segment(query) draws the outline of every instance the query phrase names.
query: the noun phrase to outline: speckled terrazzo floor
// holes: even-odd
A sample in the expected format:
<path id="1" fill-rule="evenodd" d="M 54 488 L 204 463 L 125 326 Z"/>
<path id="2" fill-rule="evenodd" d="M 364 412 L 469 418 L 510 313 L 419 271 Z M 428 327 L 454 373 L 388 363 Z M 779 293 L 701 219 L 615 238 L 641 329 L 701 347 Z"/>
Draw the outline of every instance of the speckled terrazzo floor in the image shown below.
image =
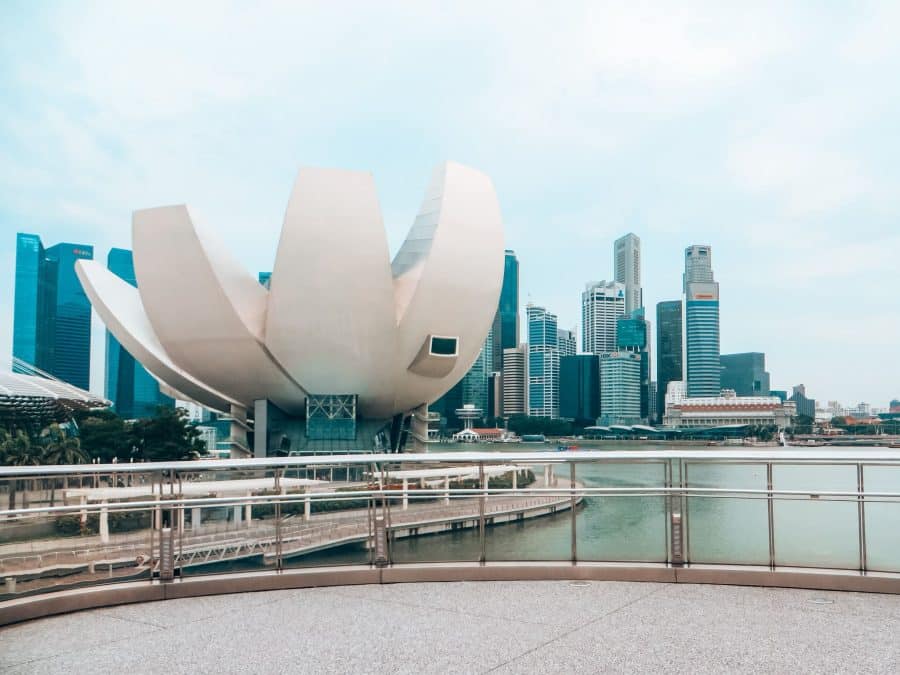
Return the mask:
<path id="1" fill-rule="evenodd" d="M 93 610 L 35 621 L 0 629 L 0 670 L 13 673 L 477 673 L 710 672 L 848 672 L 895 673 L 900 671 L 900 596 L 760 588 L 605 582 L 471 582 L 406 584 L 308 589 L 185 599 Z"/>

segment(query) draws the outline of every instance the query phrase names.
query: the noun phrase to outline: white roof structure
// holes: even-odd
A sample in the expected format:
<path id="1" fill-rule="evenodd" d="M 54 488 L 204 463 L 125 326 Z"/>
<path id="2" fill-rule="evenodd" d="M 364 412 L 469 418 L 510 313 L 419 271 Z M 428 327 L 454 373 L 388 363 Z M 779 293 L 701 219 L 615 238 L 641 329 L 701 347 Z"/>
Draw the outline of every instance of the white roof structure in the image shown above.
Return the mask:
<path id="1" fill-rule="evenodd" d="M 176 493 L 180 488 L 180 496 L 189 497 L 203 497 L 211 495 L 222 496 L 242 496 L 248 493 L 274 489 L 274 478 L 260 478 L 258 479 L 241 479 L 217 481 L 185 481 L 176 487 Z M 155 492 L 152 484 L 121 487 L 75 488 L 65 491 L 65 498 L 84 497 L 87 502 L 97 502 L 132 499 L 158 496 L 159 492 Z M 302 479 L 282 477 L 279 483 L 281 488 L 286 490 L 310 487 L 326 484 L 324 480 Z M 169 498 L 169 484 L 164 484 L 162 498 Z"/>
<path id="2" fill-rule="evenodd" d="M 50 420 L 61 421 L 69 416 L 73 410 L 106 407 L 111 405 L 109 401 L 62 381 L 39 376 L 8 372 L 0 372 L 0 417 L 17 418 L 30 418 L 40 423 L 45 423 Z"/>
<path id="3" fill-rule="evenodd" d="M 412 480 L 449 477 L 466 478 L 478 477 L 480 474 L 478 466 L 463 466 L 459 467 L 450 467 L 427 469 L 398 470 L 385 472 L 385 477 L 392 479 L 403 479 Z M 484 475 L 489 476 L 503 475 L 512 471 L 518 471 L 524 468 L 516 465 L 485 465 L 484 470 Z M 377 473 L 372 476 L 377 478 L 382 475 Z"/>
<path id="4" fill-rule="evenodd" d="M 494 317 L 502 282 L 504 247 L 501 214 L 491 179 L 476 170 L 449 161 L 435 170 L 418 215 L 393 262 L 390 258 L 373 176 L 369 172 L 301 168 L 289 198 L 269 290 L 258 283 L 220 243 L 212 230 L 199 226 L 185 205 L 138 210 L 133 215 L 133 251 L 138 288 L 131 287 L 95 261 L 78 260 L 76 271 L 93 306 L 112 334 L 172 394 L 227 413 L 234 405 L 252 410 L 254 401 L 266 398 L 288 413 L 300 413 L 309 394 L 356 394 L 361 417 L 382 420 L 435 400 L 462 378 L 475 360 Z"/>

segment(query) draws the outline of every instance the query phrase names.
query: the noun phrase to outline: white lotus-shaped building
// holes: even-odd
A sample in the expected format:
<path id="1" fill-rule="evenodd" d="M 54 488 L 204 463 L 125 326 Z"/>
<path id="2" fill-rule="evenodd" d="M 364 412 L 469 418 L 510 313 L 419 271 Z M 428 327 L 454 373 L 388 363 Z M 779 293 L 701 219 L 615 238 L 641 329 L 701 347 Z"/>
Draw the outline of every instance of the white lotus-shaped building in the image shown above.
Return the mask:
<path id="1" fill-rule="evenodd" d="M 185 205 L 145 209 L 133 213 L 133 250 L 137 289 L 93 261 L 79 260 L 76 270 L 89 299 L 112 334 L 171 394 L 229 414 L 241 425 L 249 418 L 256 421 L 255 453 L 271 442 L 273 428 L 289 419 L 304 420 L 304 433 L 310 439 L 335 435 L 366 450 L 365 433 L 399 422 L 421 406 L 435 400 L 461 379 L 478 355 L 496 312 L 502 277 L 504 250 L 501 214 L 491 179 L 474 169 L 448 162 L 436 168 L 416 220 L 391 263 L 373 176 L 365 171 L 301 168 L 290 196 L 268 289 L 262 285 L 224 248 L 212 231 L 198 226 Z"/>

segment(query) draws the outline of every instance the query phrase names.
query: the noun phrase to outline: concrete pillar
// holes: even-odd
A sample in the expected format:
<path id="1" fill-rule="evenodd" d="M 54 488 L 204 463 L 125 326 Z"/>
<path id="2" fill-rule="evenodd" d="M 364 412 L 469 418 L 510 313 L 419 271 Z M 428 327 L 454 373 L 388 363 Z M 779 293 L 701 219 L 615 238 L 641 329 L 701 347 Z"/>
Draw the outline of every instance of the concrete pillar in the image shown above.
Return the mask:
<path id="1" fill-rule="evenodd" d="M 544 486 L 549 488 L 551 472 L 549 463 L 544 466 Z"/>
<path id="2" fill-rule="evenodd" d="M 160 495 L 156 495 L 155 500 L 157 504 L 154 508 L 153 516 L 154 520 L 153 528 L 158 530 L 162 528 L 162 523 L 161 508 L 159 504 L 161 498 Z"/>
<path id="3" fill-rule="evenodd" d="M 311 517 L 311 501 L 307 491 L 307 496 L 305 497 L 304 504 L 304 520 L 309 521 Z"/>
<path id="4" fill-rule="evenodd" d="M 102 501 L 101 506 L 99 524 L 99 532 L 101 543 L 109 543 L 109 530 L 107 501 Z"/>
<path id="5" fill-rule="evenodd" d="M 235 526 L 237 526 L 241 523 L 242 517 L 242 507 L 239 505 L 235 505 L 233 508 L 233 518 Z"/>
<path id="6" fill-rule="evenodd" d="M 192 530 L 200 530 L 202 523 L 202 511 L 201 507 L 192 507 L 191 512 L 191 522 Z"/>
<path id="7" fill-rule="evenodd" d="M 184 507 L 177 509 L 177 531 L 182 533 L 185 529 L 185 525 L 186 515 Z"/>
<path id="8" fill-rule="evenodd" d="M 404 478 L 402 482 L 403 497 L 402 502 L 402 510 L 407 510 L 409 502 L 408 495 L 408 479 Z"/>
<path id="9" fill-rule="evenodd" d="M 86 525 L 87 521 L 87 511 L 86 509 L 87 497 L 83 495 L 79 497 L 79 502 L 82 507 L 80 511 L 80 522 L 82 526 Z"/>
<path id="10" fill-rule="evenodd" d="M 517 484 L 518 472 L 517 470 L 513 470 L 512 475 L 512 488 L 513 490 L 517 490 Z"/>
<path id="11" fill-rule="evenodd" d="M 264 458 L 267 456 L 269 428 L 269 413 L 270 405 L 268 399 L 258 399 L 254 401 L 254 442 L 253 453 L 255 458 Z"/>
<path id="12" fill-rule="evenodd" d="M 247 502 L 249 503 L 245 504 L 244 511 L 245 511 L 244 516 L 247 526 L 249 527 L 251 523 L 252 519 L 252 502 Z M 248 491 L 246 495 L 248 498 L 252 496 L 252 493 Z"/>
<path id="13" fill-rule="evenodd" d="M 444 504 L 449 505 L 450 503 L 450 477 L 445 475 L 445 489 Z"/>
<path id="14" fill-rule="evenodd" d="M 558 485 L 558 480 L 554 473 L 554 470 L 553 465 L 550 465 L 550 473 L 551 483 L 554 488 Z"/>

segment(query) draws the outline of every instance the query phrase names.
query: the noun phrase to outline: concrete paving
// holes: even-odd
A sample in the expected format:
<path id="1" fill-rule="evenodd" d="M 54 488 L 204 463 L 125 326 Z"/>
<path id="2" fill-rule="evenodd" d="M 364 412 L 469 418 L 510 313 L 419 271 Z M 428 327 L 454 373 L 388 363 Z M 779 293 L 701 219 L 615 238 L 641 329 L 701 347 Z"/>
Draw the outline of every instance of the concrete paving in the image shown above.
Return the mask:
<path id="1" fill-rule="evenodd" d="M 649 672 L 733 673 L 738 672 L 798 673 L 829 672 L 894 673 L 900 671 L 900 596 L 761 588 L 613 582 L 466 582 L 320 588 L 197 598 L 116 607 L 54 617 L 0 629 L 0 670 L 12 673 L 544 673 Z"/>

